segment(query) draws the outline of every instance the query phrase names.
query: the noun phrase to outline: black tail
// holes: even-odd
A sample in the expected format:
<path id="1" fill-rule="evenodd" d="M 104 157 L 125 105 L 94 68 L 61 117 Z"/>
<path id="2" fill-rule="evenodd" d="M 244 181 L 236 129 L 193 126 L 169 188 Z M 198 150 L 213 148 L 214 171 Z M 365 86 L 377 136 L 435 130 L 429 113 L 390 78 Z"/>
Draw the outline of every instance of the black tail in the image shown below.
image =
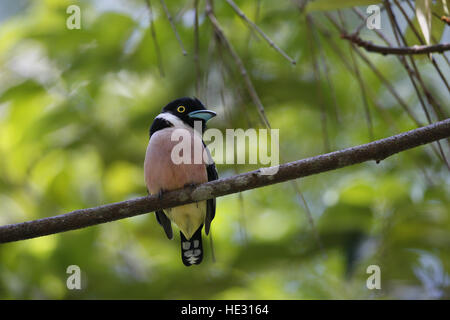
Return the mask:
<path id="1" fill-rule="evenodd" d="M 180 230 L 181 244 L 181 250 L 182 260 L 185 266 L 190 266 L 196 264 L 200 264 L 203 258 L 202 237 L 201 233 L 203 225 L 202 224 L 194 234 L 190 240 L 187 239 Z"/>

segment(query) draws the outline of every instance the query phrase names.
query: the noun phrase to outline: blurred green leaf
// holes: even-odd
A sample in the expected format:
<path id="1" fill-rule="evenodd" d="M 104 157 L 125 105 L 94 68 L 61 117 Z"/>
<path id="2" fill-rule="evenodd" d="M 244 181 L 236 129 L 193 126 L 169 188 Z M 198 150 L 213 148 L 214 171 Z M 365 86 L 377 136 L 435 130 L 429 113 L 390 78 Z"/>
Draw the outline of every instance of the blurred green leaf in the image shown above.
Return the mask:
<path id="1" fill-rule="evenodd" d="M 431 42 L 431 0 L 416 0 L 415 5 L 417 19 L 421 30 L 427 44 L 429 45 Z"/>
<path id="2" fill-rule="evenodd" d="M 357 6 L 367 6 L 383 2 L 380 0 L 342 0 L 338 1 L 328 0 L 317 0 L 313 1 L 309 1 L 307 7 L 307 11 L 328 11 L 332 10 L 341 9 Z"/>

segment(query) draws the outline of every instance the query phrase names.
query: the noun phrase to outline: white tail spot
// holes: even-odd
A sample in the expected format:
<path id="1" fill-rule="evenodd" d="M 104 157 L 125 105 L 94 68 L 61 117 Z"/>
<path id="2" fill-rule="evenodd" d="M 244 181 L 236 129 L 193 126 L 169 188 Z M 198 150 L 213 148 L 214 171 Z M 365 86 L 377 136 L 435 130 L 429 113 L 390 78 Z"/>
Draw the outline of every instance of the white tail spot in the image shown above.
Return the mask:
<path id="1" fill-rule="evenodd" d="M 183 250 L 187 250 L 190 249 L 190 242 L 182 242 L 182 244 Z"/>

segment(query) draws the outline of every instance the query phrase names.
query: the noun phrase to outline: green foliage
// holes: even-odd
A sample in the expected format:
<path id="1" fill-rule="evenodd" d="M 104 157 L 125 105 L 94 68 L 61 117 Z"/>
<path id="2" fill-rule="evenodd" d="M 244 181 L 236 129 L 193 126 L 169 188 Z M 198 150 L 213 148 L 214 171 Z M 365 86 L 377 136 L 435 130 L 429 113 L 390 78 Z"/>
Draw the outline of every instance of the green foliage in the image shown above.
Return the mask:
<path id="1" fill-rule="evenodd" d="M 145 215 L 47 237 L 0 245 L 0 298 L 88 299 L 100 298 L 207 299 L 274 299 L 449 298 L 450 240 L 450 192 L 449 173 L 428 145 L 393 156 L 379 164 L 367 163 L 302 179 L 299 184 L 310 209 L 321 245 L 317 241 L 302 203 L 289 182 L 246 192 L 242 196 L 232 195 L 217 199 L 217 214 L 212 226 L 217 263 L 212 263 L 209 240 L 205 238 L 206 256 L 201 266 L 187 268 L 181 264 L 177 231 L 173 241 L 168 241 L 152 214 Z M 145 195 L 143 164 L 150 123 L 166 103 L 181 96 L 195 95 L 195 83 L 193 12 L 189 1 L 166 1 L 188 54 L 184 57 L 158 0 L 152 2 L 165 77 L 160 75 L 144 1 L 79 1 L 82 17 L 80 30 L 66 29 L 67 8 L 73 1 L 46 1 L 1 2 L 0 11 L 9 13 L 0 24 L 0 225 L 16 223 Z M 322 79 L 315 82 L 307 24 L 292 2 L 262 1 L 257 18 L 257 1 L 236 1 L 242 10 L 298 63 L 293 66 L 247 28 L 224 1 L 215 1 L 215 12 L 227 36 L 241 57 L 266 109 L 272 128 L 280 128 L 280 154 L 284 162 L 324 153 L 320 100 L 324 101 L 329 142 L 333 150 L 368 142 L 369 135 L 359 86 L 327 39 L 317 32 L 336 95 L 339 117 L 334 116 L 333 97 L 320 60 Z M 214 41 L 213 30 L 203 12 L 204 4 L 201 0 L 199 60 L 202 74 L 200 98 L 220 114 L 209 125 L 223 131 L 227 128 L 261 127 L 257 113 L 233 60 L 224 47 Z M 366 84 L 383 110 L 370 103 L 375 140 L 415 127 L 413 123 L 370 69 L 357 59 Z M 424 123 L 426 119 L 403 69 L 394 57 L 370 55 L 371 60 L 392 83 Z M 349 60 L 348 45 L 318 11 L 371 4 L 375 1 L 317 1 L 309 5 L 316 23 L 327 31 Z M 70 291 L 66 287 L 66 267 L 77 264 L 82 269 L 83 289 Z M 381 267 L 382 290 L 366 289 L 366 268 L 373 263 Z M 416 61 L 433 93 L 444 89 L 424 58 Z M 219 164 L 218 169 L 222 177 L 249 170 L 256 166 Z M 362 23 L 350 12 L 345 12 L 350 31 Z M 448 96 L 443 93 L 442 105 L 448 110 Z M 395 126 L 390 125 L 383 115 L 387 114 Z M 364 35 L 373 36 L 373 31 L 363 30 Z"/>
<path id="2" fill-rule="evenodd" d="M 309 11 L 314 11 L 321 10 L 325 11 L 334 10 L 352 7 L 357 6 L 367 6 L 383 2 L 380 0 L 376 1 L 372 0 L 341 0 L 339 1 L 321 0 L 310 1 L 307 6 Z"/>

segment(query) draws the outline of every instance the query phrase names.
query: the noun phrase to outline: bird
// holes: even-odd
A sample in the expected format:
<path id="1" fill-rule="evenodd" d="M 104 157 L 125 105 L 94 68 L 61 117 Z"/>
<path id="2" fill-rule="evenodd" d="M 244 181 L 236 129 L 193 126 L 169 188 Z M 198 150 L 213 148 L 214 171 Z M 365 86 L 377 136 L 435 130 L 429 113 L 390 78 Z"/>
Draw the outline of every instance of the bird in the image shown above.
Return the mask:
<path id="1" fill-rule="evenodd" d="M 214 111 L 206 109 L 202 102 L 194 97 L 182 97 L 167 104 L 155 118 L 150 127 L 149 133 L 150 137 L 146 151 L 144 163 L 144 173 L 148 194 L 161 196 L 165 192 L 218 179 L 218 174 L 215 164 L 207 147 L 202 137 L 206 129 L 206 122 L 217 115 Z M 155 211 L 157 221 L 162 227 L 168 239 L 173 239 L 172 222 L 180 229 L 181 255 L 182 261 L 185 266 L 198 265 L 203 261 L 202 230 L 205 226 L 205 234 L 209 235 L 211 223 L 215 216 L 216 206 L 216 198 L 206 200 L 166 209 Z M 181 150 L 177 156 L 186 156 L 184 162 L 174 161 L 174 151 L 178 143 L 175 133 L 181 131 L 190 142 L 190 150 Z M 200 161 L 194 157 L 196 151 L 200 150 L 202 154 Z"/>

